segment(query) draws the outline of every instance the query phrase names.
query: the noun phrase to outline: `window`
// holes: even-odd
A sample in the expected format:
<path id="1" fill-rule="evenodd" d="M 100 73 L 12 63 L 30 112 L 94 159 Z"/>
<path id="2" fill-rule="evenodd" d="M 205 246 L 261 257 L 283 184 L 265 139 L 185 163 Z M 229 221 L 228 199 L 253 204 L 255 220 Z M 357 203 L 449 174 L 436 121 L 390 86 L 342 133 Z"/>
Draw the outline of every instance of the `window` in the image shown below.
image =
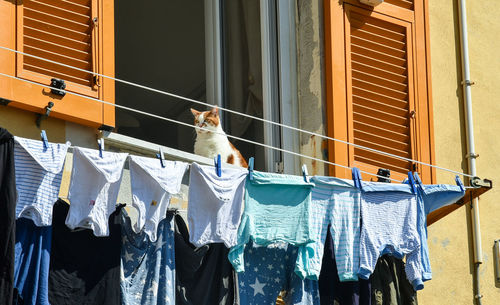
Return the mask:
<path id="1" fill-rule="evenodd" d="M 26 53 L 74 67 L 107 75 L 113 76 L 114 70 L 113 37 L 113 10 L 112 1 L 89 0 L 58 1 L 54 0 L 25 0 L 21 1 L 4 1 L 0 4 L 1 20 L 0 45 Z M 39 112 L 51 101 L 55 104 L 50 115 L 90 126 L 114 125 L 114 107 L 108 106 L 77 96 L 69 94 L 63 97 L 51 94 L 49 89 L 12 78 L 2 77 L 0 91 L 0 97 L 11 101 L 13 106 Z M 53 77 L 64 80 L 68 91 L 113 102 L 114 98 L 113 82 L 108 79 L 102 79 L 90 73 L 76 70 L 39 59 L 5 50 L 0 50 L 0 69 L 2 73 L 49 86 Z"/>
<path id="2" fill-rule="evenodd" d="M 285 1 L 224 0 L 216 1 L 197 0 L 187 3 L 183 0 L 144 2 L 126 0 L 115 2 L 116 50 L 116 77 L 193 99 L 217 105 L 251 115 L 296 126 L 291 109 L 296 100 L 293 89 L 295 72 L 288 62 L 294 62 L 295 44 L 288 32 L 295 34 L 295 23 L 288 16 L 295 16 L 295 7 Z M 116 109 L 116 132 L 125 135 L 192 153 L 196 135 L 193 128 Z M 191 124 L 193 120 L 190 108 L 205 110 L 205 106 L 123 84 L 116 83 L 116 103 Z M 259 121 L 221 111 L 224 130 L 229 134 L 262 143 L 298 151 L 298 147 L 292 148 L 298 141 L 290 140 L 283 144 L 282 137 L 293 137 L 285 131 Z M 240 141 L 230 139 L 246 158 L 254 156 L 256 168 L 260 170 L 278 171 L 284 162 L 289 164 L 285 167 L 294 172 L 296 160 L 277 152 Z"/>
<path id="3" fill-rule="evenodd" d="M 424 1 L 394 0 L 385 2 L 375 8 L 360 4 L 357 0 L 345 1 L 341 4 L 332 0 L 325 0 L 325 20 L 327 87 L 328 132 L 330 136 L 401 157 L 432 163 L 433 159 L 431 108 L 428 62 L 428 46 L 426 34 Z M 376 173 L 378 168 L 387 168 L 391 170 L 391 177 L 402 180 L 408 171 L 418 170 L 426 182 L 431 182 L 433 173 L 429 168 L 423 168 L 412 162 L 407 161 L 339 143 L 330 143 L 329 149 L 330 159 L 334 162 L 358 167 L 369 172 Z M 332 174 L 346 177 L 351 174 L 339 168 L 331 168 Z"/>

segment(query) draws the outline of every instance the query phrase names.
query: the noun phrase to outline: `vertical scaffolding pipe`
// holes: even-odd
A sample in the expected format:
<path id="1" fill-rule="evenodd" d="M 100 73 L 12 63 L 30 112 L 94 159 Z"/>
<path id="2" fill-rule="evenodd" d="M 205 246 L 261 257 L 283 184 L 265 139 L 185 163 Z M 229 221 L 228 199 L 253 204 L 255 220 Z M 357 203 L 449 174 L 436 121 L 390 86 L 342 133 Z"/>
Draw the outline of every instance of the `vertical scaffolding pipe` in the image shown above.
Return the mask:
<path id="1" fill-rule="evenodd" d="M 461 53 L 462 59 L 461 63 L 462 67 L 462 82 L 464 97 L 464 104 L 466 120 L 466 126 L 469 167 L 469 173 L 474 176 L 476 176 L 476 161 L 477 155 L 475 151 L 474 140 L 474 135 L 472 109 L 471 86 L 473 84 L 470 78 L 469 53 L 468 50 L 468 40 L 467 21 L 465 0 L 458 0 L 459 18 L 459 23 L 461 42 Z M 476 198 L 472 200 L 471 216 L 474 251 L 474 282 L 475 298 L 480 305 L 482 296 L 480 293 L 479 276 L 479 268 L 482 263 L 483 258 L 481 240 L 480 221 L 478 199 Z"/>

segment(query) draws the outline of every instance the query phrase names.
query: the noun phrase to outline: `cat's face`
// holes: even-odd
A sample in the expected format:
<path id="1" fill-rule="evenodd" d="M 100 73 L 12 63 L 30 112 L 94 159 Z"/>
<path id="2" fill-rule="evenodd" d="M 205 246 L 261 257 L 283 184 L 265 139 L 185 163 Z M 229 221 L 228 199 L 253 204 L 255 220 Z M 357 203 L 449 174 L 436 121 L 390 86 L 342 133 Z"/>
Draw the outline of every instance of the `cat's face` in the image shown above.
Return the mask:
<path id="1" fill-rule="evenodd" d="M 211 131 L 217 131 L 219 127 L 220 121 L 217 107 L 216 107 L 209 111 L 201 112 L 191 108 L 191 111 L 194 117 L 194 123 L 197 134 L 203 134 L 208 133 Z M 201 128 L 208 129 L 208 131 L 200 129 Z"/>

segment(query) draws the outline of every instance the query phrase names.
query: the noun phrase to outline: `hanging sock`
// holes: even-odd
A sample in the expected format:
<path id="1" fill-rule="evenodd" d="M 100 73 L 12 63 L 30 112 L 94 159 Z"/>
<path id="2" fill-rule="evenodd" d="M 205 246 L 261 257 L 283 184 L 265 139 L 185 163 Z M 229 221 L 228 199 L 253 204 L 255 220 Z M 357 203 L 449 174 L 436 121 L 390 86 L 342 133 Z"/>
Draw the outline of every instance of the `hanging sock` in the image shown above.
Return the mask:
<path id="1" fill-rule="evenodd" d="M 163 160 L 161 163 L 157 159 L 135 156 L 130 156 L 129 163 L 132 192 L 132 206 L 137 209 L 138 213 L 137 221 L 134 225 L 134 230 L 136 234 L 143 230 L 152 242 L 156 241 L 158 224 L 167 216 L 167 209 L 172 195 L 177 194 L 180 190 L 182 179 L 187 168 L 188 164 L 184 162 Z"/>
<path id="2" fill-rule="evenodd" d="M 66 155 L 70 143 L 60 144 L 48 142 L 44 144 L 42 141 L 23 138 L 15 136 L 15 143 L 16 188 L 18 193 L 16 209 L 17 218 L 22 217 L 31 219 L 38 226 L 50 226 L 52 223 L 52 210 L 53 204 L 57 201 L 61 182 Z"/>
<path id="3" fill-rule="evenodd" d="M 82 228 L 92 229 L 96 236 L 109 236 L 108 221 L 109 216 L 114 212 L 122 177 L 122 170 L 128 154 L 124 153 L 103 152 L 103 157 L 101 158 L 98 150 L 76 147 L 73 149 L 73 165 L 68 197 L 71 204 L 65 224 L 71 229 Z"/>
<path id="4" fill-rule="evenodd" d="M 120 215 L 122 227 L 121 264 L 121 272 L 122 276 L 120 286 L 122 305 L 175 305 L 175 265 L 174 230 L 173 214 L 171 213 L 159 223 L 157 231 L 157 240 L 151 241 L 145 231 L 136 234 L 131 227 L 131 220 L 124 209 Z"/>
<path id="5" fill-rule="evenodd" d="M 236 245 L 237 241 L 237 232 L 240 222 L 243 205 L 245 183 L 248 171 L 245 169 L 223 167 L 220 176 L 213 172 L 213 167 L 200 165 L 193 163 L 190 170 L 188 214 L 188 222 L 190 230 L 190 242 L 199 247 L 209 243 L 223 243 L 229 248 Z"/>

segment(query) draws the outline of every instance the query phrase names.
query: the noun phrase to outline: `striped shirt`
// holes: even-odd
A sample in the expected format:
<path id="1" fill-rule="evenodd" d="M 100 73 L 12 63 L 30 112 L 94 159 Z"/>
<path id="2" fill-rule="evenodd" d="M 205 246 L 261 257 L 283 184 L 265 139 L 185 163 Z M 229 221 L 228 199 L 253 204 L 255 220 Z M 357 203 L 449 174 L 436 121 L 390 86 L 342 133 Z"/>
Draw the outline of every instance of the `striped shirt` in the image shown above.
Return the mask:
<path id="1" fill-rule="evenodd" d="M 62 176 L 62 172 L 69 143 L 62 144 L 48 143 L 48 147 L 44 148 L 43 142 L 35 140 L 18 137 L 14 137 L 15 141 L 15 147 L 14 151 L 15 155 L 16 183 L 17 195 L 16 218 L 22 217 L 32 219 L 37 226 L 49 226 L 52 222 L 52 207 L 58 197 Z"/>
<path id="2" fill-rule="evenodd" d="M 320 272 L 328 226 L 331 225 L 331 231 L 334 242 L 335 255 L 340 281 L 350 281 L 357 280 L 357 274 L 359 266 L 360 209 L 360 190 L 354 187 L 352 180 L 348 180 L 331 177 L 326 177 L 314 176 L 311 181 L 316 184 L 312 191 L 312 198 L 310 224 L 312 234 L 315 241 L 308 251 L 299 252 L 299 256 L 298 260 L 300 263 L 296 271 L 301 277 L 305 277 L 317 280 Z M 304 271 L 309 269 L 309 273 Z"/>

